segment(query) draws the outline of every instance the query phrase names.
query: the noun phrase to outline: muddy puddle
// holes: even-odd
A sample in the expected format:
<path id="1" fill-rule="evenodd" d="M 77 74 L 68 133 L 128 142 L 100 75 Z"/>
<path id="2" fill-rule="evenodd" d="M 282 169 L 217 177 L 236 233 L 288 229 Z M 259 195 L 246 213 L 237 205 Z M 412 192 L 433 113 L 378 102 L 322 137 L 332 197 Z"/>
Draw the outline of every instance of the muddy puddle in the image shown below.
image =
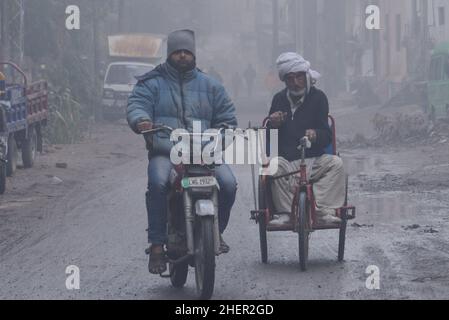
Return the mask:
<path id="1" fill-rule="evenodd" d="M 411 171 L 406 162 L 401 162 L 396 160 L 388 154 L 383 153 L 379 150 L 372 150 L 364 149 L 357 152 L 349 151 L 343 151 L 341 155 L 343 160 L 346 172 L 351 176 L 364 175 L 376 175 L 389 173 L 392 174 L 403 174 Z"/>
<path id="2" fill-rule="evenodd" d="M 419 210 L 418 208 L 419 204 L 411 193 L 399 191 L 389 192 L 385 191 L 371 193 L 359 191 L 359 182 L 363 182 L 366 177 L 380 176 L 397 172 L 396 164 L 386 159 L 380 154 L 372 154 L 368 155 L 360 154 L 349 154 L 342 157 L 345 167 L 345 169 L 349 176 L 350 181 L 349 194 L 349 203 L 357 207 L 357 219 L 367 226 L 371 226 L 379 223 L 396 222 L 405 224 L 413 220 L 418 216 Z"/>
<path id="3" fill-rule="evenodd" d="M 396 223 L 411 223 L 419 220 L 420 204 L 416 202 L 414 198 L 409 193 L 389 192 L 390 193 L 370 194 L 349 194 L 349 202 L 353 205 L 355 205 L 357 210 L 357 220 L 369 225 L 373 225 L 393 222 Z"/>
<path id="4" fill-rule="evenodd" d="M 368 174 L 383 171 L 381 167 L 385 165 L 385 161 L 379 157 L 368 157 L 356 155 L 354 156 L 344 156 L 342 157 L 346 172 L 351 176 L 355 176 L 361 174 Z"/>

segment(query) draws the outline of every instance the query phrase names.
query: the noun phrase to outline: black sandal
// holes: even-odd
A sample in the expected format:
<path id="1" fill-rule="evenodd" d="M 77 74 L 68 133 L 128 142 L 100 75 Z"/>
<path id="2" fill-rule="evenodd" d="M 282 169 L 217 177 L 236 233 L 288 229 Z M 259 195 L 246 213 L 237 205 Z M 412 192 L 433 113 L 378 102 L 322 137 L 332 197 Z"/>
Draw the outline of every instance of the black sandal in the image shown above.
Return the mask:
<path id="1" fill-rule="evenodd" d="M 146 251 L 149 252 L 149 261 L 148 268 L 150 273 L 153 274 L 160 274 L 164 273 L 167 269 L 167 261 L 165 252 L 162 247 L 161 252 L 156 252 L 151 248 L 150 248 Z"/>

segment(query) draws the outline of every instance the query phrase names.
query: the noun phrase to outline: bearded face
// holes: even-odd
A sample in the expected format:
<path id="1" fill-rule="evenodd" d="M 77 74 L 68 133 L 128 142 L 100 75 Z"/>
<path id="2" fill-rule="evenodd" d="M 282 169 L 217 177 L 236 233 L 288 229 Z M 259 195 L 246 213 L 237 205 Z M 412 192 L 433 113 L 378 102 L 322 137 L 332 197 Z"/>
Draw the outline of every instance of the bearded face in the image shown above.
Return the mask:
<path id="1" fill-rule="evenodd" d="M 186 72 L 191 70 L 194 69 L 196 64 L 195 57 L 192 53 L 186 50 L 178 50 L 173 53 L 169 58 L 169 63 L 177 70 L 181 72 Z"/>

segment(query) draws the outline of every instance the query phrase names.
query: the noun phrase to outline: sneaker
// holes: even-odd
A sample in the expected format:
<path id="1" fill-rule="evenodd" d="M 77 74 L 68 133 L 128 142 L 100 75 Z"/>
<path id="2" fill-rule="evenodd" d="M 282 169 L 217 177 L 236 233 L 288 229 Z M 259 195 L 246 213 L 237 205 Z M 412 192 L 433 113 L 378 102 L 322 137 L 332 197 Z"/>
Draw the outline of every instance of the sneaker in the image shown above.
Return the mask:
<path id="1" fill-rule="evenodd" d="M 270 225 L 279 225 L 277 226 L 287 225 L 291 224 L 291 214 L 289 213 L 279 213 L 274 215 L 273 214 L 273 218 L 270 222 Z"/>

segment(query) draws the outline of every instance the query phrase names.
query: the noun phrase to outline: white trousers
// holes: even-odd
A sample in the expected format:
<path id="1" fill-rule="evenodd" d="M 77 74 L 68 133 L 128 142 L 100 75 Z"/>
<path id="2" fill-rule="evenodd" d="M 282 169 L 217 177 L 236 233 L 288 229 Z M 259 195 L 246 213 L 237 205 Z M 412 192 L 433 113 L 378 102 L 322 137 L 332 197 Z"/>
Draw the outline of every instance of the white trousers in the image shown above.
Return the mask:
<path id="1" fill-rule="evenodd" d="M 344 205 L 345 195 L 345 173 L 342 160 L 339 157 L 325 154 L 321 157 L 306 159 L 308 179 L 313 183 L 313 190 L 318 210 L 327 209 L 336 209 L 340 208 Z M 294 176 L 289 176 L 272 181 L 272 194 L 274 206 L 278 213 L 282 213 L 291 212 L 291 208 L 298 181 Z M 299 170 L 301 160 L 290 162 L 280 156 L 278 159 L 278 171 L 274 176 L 281 176 Z"/>

